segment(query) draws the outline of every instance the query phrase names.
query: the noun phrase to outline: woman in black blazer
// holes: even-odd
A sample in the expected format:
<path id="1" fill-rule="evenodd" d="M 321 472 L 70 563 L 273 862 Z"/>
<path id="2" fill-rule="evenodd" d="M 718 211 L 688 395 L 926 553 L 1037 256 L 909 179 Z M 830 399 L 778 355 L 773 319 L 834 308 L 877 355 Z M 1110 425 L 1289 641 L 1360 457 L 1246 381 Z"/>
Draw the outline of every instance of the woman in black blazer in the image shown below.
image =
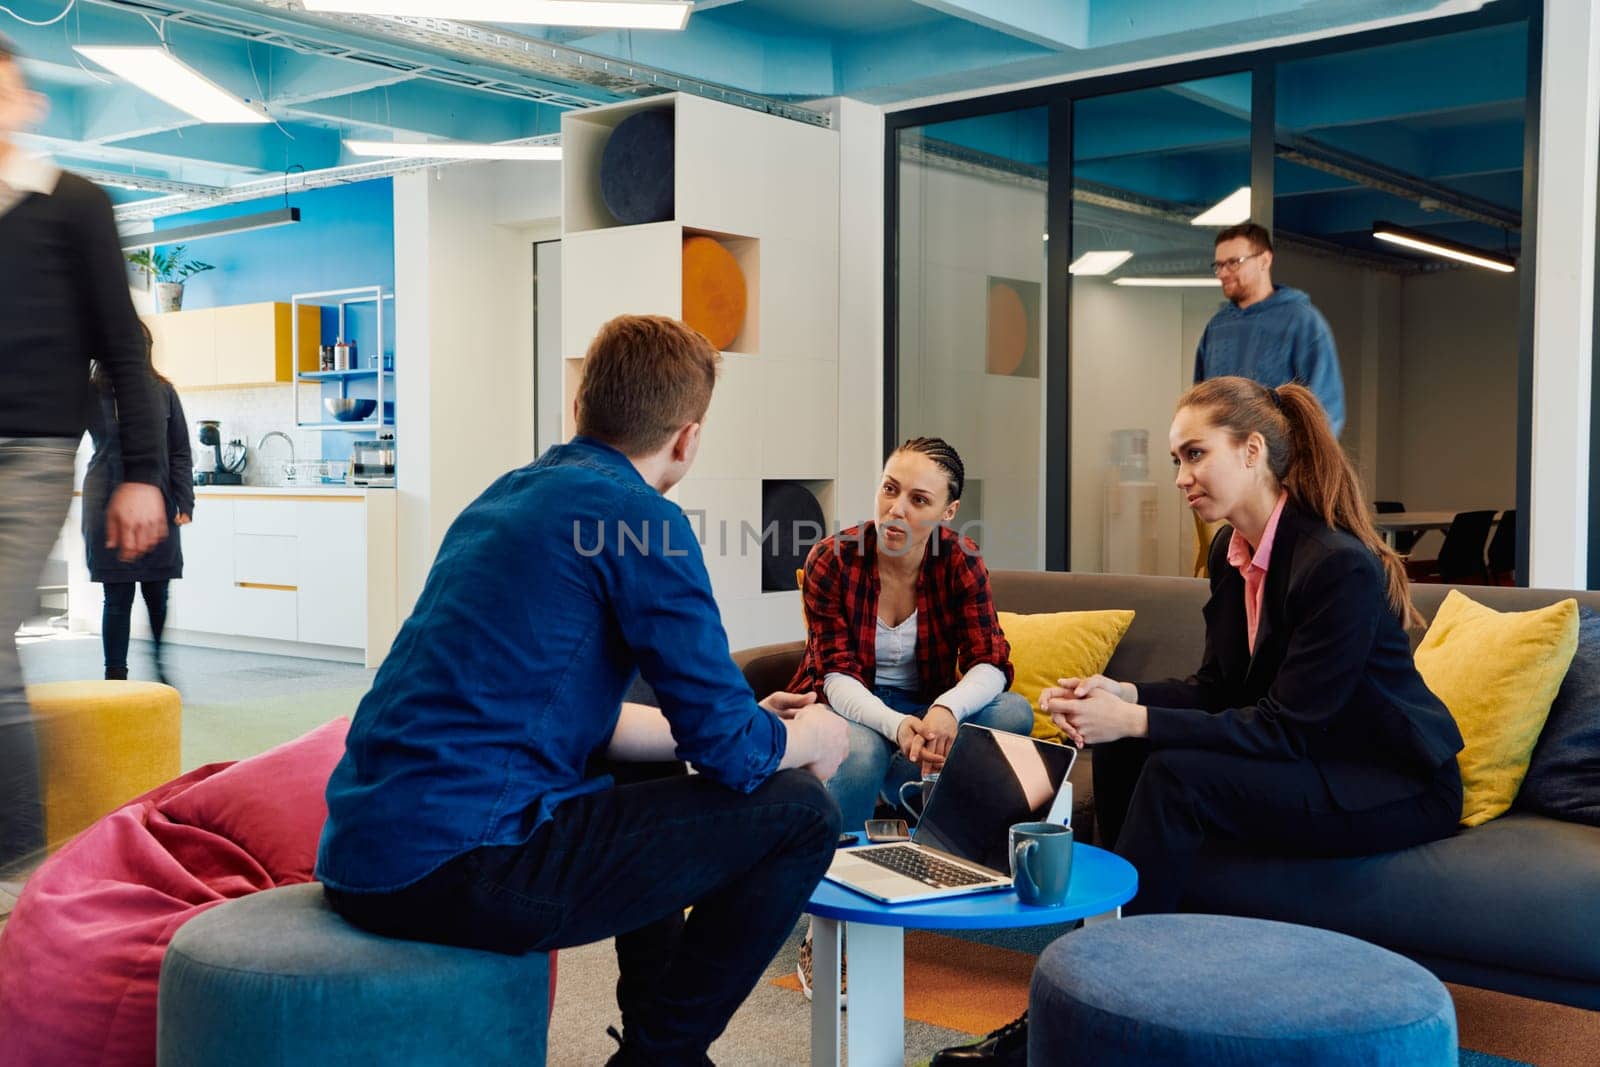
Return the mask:
<path id="1" fill-rule="evenodd" d="M 1375 532 L 1356 476 L 1312 392 L 1296 384 L 1270 389 L 1243 377 L 1221 377 L 1198 384 L 1182 397 L 1169 435 L 1178 486 L 1201 519 L 1227 522 L 1211 543 L 1205 653 L 1195 677 L 1134 685 L 1099 676 L 1066 679 L 1041 694 L 1040 705 L 1077 745 L 1093 744 L 1094 802 L 1103 840 L 1138 869 L 1139 889 L 1127 912 L 1176 911 L 1195 856 L 1206 840 L 1223 839 L 1284 852 L 1347 857 L 1399 849 L 1451 835 L 1460 819 L 1462 790 L 1456 756 L 1463 742 L 1450 714 L 1417 674 L 1405 628 L 1422 623 L 1411 604 L 1403 563 Z M 933 1065 L 1026 1063 L 1026 1016 L 974 1046 L 943 1050 Z"/>
<path id="2" fill-rule="evenodd" d="M 1069 679 L 1041 694 L 1041 705 L 1077 744 L 1093 744 L 1096 811 L 1105 841 L 1139 869 L 1140 887 L 1129 912 L 1175 911 L 1193 857 L 1207 838 L 1234 840 L 1269 850 L 1332 856 L 1362 855 L 1399 849 L 1451 835 L 1459 822 L 1462 792 L 1456 757 L 1463 743 L 1455 722 L 1416 671 L 1405 627 L 1421 623 L 1410 601 L 1404 565 L 1373 527 L 1358 480 L 1314 395 L 1297 384 L 1271 389 L 1245 378 L 1223 377 L 1197 384 L 1181 400 L 1170 434 L 1177 485 L 1202 519 L 1227 521 L 1211 545 L 1205 655 L 1196 675 L 1184 681 L 1128 684 L 1105 678 Z"/>

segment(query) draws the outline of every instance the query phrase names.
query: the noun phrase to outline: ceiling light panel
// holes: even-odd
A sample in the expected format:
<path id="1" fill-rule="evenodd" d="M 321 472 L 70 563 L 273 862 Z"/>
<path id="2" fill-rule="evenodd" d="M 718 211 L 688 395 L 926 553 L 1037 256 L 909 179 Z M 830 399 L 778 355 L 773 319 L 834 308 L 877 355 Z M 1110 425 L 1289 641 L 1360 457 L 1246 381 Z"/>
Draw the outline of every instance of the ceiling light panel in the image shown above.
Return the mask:
<path id="1" fill-rule="evenodd" d="M 1225 227 L 1248 221 L 1250 217 L 1250 186 L 1241 187 L 1207 210 L 1193 217 L 1191 221 L 1191 225 L 1204 226 Z"/>
<path id="2" fill-rule="evenodd" d="M 1377 222 L 1374 226 L 1373 236 L 1377 239 L 1417 251 L 1450 259 L 1502 273 L 1512 273 L 1515 269 L 1515 260 L 1453 242 L 1430 237 L 1426 234 L 1389 223 Z"/>
<path id="3" fill-rule="evenodd" d="M 1086 252 L 1069 265 L 1069 273 L 1073 275 L 1091 276 L 1106 275 L 1134 256 L 1131 250 L 1105 250 Z"/>
<path id="4" fill-rule="evenodd" d="M 452 19 L 461 21 L 603 28 L 683 30 L 694 4 L 682 0 L 303 0 L 303 7 L 309 12 Z"/>
<path id="5" fill-rule="evenodd" d="M 253 106 L 219 86 L 160 47 L 84 46 L 74 46 L 75 51 L 158 99 L 205 122 L 219 124 L 259 124 L 271 121 L 263 108 Z"/>
<path id="6" fill-rule="evenodd" d="M 562 153 L 561 146 L 544 144 L 532 145 L 506 145 L 452 142 L 391 142 L 364 140 L 345 140 L 344 145 L 354 155 L 390 158 L 452 159 L 471 160 L 560 160 Z"/>
<path id="7" fill-rule="evenodd" d="M 1220 287 L 1220 281 L 1213 277 L 1202 277 L 1198 276 L 1188 277 L 1181 276 L 1161 277 L 1125 277 L 1114 279 L 1112 284 L 1119 286 L 1173 288 L 1206 287 Z"/>

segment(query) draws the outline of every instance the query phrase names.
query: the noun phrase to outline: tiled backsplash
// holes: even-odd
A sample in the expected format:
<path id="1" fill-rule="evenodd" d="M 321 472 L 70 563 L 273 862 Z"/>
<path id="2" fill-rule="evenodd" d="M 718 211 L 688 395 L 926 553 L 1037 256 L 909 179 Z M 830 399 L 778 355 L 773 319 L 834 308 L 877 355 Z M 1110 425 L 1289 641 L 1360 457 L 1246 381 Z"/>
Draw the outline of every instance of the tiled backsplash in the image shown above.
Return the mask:
<path id="1" fill-rule="evenodd" d="M 314 460 L 322 457 L 322 433 L 296 429 L 293 409 L 293 386 L 286 383 L 253 387 L 180 391 L 197 470 L 212 467 L 210 446 L 201 446 L 196 436 L 200 419 L 217 419 L 224 446 L 231 439 L 242 439 L 246 443 L 248 460 L 243 476 L 245 485 L 268 485 L 282 483 L 281 464 L 290 459 L 289 450 L 280 438 L 267 441 L 265 462 L 258 453 L 257 446 L 264 434 L 274 431 L 286 432 L 294 443 L 294 459 Z M 317 418 L 318 391 L 313 387 L 301 389 L 302 418 L 311 422 Z"/>

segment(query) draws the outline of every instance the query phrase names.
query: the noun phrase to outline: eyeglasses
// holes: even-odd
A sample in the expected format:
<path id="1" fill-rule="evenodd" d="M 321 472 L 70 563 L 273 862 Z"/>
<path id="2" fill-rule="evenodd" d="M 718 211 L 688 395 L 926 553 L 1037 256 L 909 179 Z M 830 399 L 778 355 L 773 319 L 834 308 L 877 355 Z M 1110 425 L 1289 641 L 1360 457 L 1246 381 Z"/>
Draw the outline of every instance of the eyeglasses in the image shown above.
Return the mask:
<path id="1" fill-rule="evenodd" d="M 1247 261 L 1260 255 L 1265 250 L 1259 250 L 1247 255 L 1226 260 L 1213 261 L 1210 265 L 1213 275 L 1220 275 L 1225 272 L 1235 272 Z"/>

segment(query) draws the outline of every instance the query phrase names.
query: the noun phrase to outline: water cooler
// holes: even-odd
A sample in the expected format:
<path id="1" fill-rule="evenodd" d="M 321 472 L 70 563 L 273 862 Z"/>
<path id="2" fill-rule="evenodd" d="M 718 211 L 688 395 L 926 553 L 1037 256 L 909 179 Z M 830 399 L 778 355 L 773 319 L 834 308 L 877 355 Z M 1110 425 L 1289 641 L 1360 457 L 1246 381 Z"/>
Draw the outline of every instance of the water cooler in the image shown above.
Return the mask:
<path id="1" fill-rule="evenodd" d="M 1102 553 L 1102 571 L 1113 574 L 1157 574 L 1158 552 L 1157 485 L 1149 478 L 1148 431 L 1141 429 L 1120 429 L 1111 432 L 1111 453 L 1103 512 Z"/>

